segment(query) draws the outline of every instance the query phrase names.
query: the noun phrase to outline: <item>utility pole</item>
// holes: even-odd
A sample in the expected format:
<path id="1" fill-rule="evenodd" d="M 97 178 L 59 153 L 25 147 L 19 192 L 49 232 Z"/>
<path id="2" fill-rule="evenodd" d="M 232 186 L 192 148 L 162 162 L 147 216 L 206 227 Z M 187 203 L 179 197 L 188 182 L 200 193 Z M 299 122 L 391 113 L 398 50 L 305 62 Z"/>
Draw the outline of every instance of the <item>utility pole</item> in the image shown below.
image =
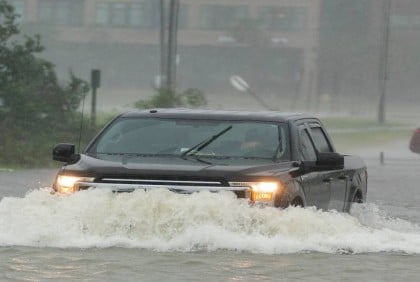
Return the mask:
<path id="1" fill-rule="evenodd" d="M 385 116 L 386 98 L 387 82 L 389 78 L 389 49 L 390 27 L 391 1 L 391 0 L 384 0 L 383 5 L 383 20 L 382 43 L 379 74 L 380 88 L 380 95 L 378 107 L 378 122 L 381 124 L 385 123 Z"/>
<path id="2" fill-rule="evenodd" d="M 176 85 L 176 76 L 177 44 L 178 24 L 179 4 L 179 0 L 170 0 L 168 7 L 165 0 L 160 0 L 160 33 L 161 55 L 161 75 L 161 87 L 171 91 L 175 91 Z M 167 7 L 169 8 L 167 12 Z"/>
<path id="3" fill-rule="evenodd" d="M 176 68 L 177 46 L 178 20 L 179 6 L 179 0 L 170 0 L 169 20 L 168 35 L 168 51 L 167 74 L 167 89 L 170 90 L 175 91 L 176 85 Z"/>
<path id="4" fill-rule="evenodd" d="M 165 13 L 166 9 L 165 0 L 160 0 L 160 7 L 159 5 L 160 11 L 160 84 L 159 88 L 166 87 L 166 77 L 167 73 L 166 69 L 167 63 L 167 50 L 166 45 L 167 47 L 166 32 L 167 27 L 166 22 L 167 24 Z"/>

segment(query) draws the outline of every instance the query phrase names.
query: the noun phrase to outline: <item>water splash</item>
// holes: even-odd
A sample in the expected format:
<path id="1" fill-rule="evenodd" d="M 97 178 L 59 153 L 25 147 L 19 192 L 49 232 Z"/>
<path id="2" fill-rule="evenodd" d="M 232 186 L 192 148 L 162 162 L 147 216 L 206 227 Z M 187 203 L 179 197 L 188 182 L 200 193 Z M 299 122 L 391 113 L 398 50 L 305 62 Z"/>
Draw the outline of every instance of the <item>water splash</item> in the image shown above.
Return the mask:
<path id="1" fill-rule="evenodd" d="M 291 253 L 312 251 L 334 253 L 393 252 L 420 253 L 420 226 L 404 220 L 389 217 L 374 204 L 364 204 L 355 206 L 350 214 L 340 213 L 333 211 L 324 212 L 313 208 L 290 208 L 282 210 L 270 207 L 260 208 L 250 207 L 245 200 L 238 200 L 231 192 L 217 193 L 202 192 L 189 195 L 176 194 L 165 190 L 141 191 L 117 194 L 104 190 L 92 190 L 80 192 L 70 196 L 62 196 L 52 195 L 49 189 L 41 189 L 30 192 L 23 198 L 4 197 L 0 203 L 0 246 L 18 245 L 42 247 L 78 248 L 107 247 L 116 246 L 130 248 L 142 248 L 160 251 L 232 250 L 271 254 Z"/>

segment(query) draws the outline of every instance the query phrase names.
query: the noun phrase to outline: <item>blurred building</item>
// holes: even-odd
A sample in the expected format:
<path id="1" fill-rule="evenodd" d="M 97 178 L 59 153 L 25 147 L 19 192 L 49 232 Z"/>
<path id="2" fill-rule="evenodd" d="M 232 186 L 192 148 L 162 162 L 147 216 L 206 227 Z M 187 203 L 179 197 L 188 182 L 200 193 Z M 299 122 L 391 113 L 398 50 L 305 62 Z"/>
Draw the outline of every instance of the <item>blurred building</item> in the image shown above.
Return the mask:
<path id="1" fill-rule="evenodd" d="M 417 112 L 420 101 L 418 77 L 420 77 L 420 57 L 418 52 L 420 44 L 420 0 L 352 0 L 322 0 L 321 5 L 320 28 L 319 71 L 318 92 L 321 97 L 329 96 L 330 112 L 347 112 L 362 114 L 370 113 L 375 117 L 379 101 L 381 73 L 384 67 L 384 59 L 383 55 L 384 45 L 388 44 L 388 76 L 386 93 L 387 107 L 387 112 Z M 387 43 L 383 41 L 384 27 L 389 24 L 389 39 Z M 390 17 L 385 16 L 385 6 L 391 3 Z"/>
<path id="2" fill-rule="evenodd" d="M 399 0 L 397 1 L 392 1 L 390 23 L 391 27 L 390 34 L 390 56 L 389 60 L 390 64 L 390 74 L 389 93 L 391 102 L 399 102 L 406 112 L 410 105 L 416 113 L 420 113 L 419 109 L 420 105 L 420 81 L 419 83 L 420 74 L 420 1 L 412 0 Z"/>
<path id="3" fill-rule="evenodd" d="M 316 94 L 318 78 L 317 51 L 319 47 L 318 36 L 320 8 L 320 0 L 180 0 L 178 52 L 180 56 L 178 72 L 178 88 L 183 89 L 191 87 L 199 88 L 209 95 L 236 95 L 229 83 L 229 77 L 234 74 L 244 76 L 256 92 L 260 92 L 266 98 L 284 107 L 279 98 L 288 99 L 287 107 L 294 106 L 299 103 L 309 103 Z M 47 47 L 45 56 L 56 64 L 60 72 L 65 72 L 70 68 L 87 79 L 91 68 L 101 68 L 103 76 L 102 91 L 106 95 L 119 95 L 121 99 L 109 98 L 113 105 L 128 95 L 126 103 L 152 92 L 151 85 L 159 70 L 159 0 L 9 0 L 15 7 L 17 13 L 23 15 L 20 19 L 25 32 L 36 32 L 42 35 L 43 44 Z"/>

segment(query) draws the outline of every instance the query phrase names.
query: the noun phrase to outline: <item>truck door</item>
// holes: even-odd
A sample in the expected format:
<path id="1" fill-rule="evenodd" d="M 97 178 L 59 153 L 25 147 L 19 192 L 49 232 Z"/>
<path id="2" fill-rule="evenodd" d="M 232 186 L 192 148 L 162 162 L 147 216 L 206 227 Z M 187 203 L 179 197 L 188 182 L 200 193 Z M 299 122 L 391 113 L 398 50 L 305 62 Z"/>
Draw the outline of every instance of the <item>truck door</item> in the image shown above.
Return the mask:
<path id="1" fill-rule="evenodd" d="M 325 172 L 313 172 L 307 173 L 301 176 L 302 185 L 305 193 L 306 203 L 307 206 L 315 206 L 326 210 L 328 208 L 330 196 L 330 183 L 328 178 Z M 300 142 L 299 149 L 300 159 L 303 161 L 316 161 L 317 156 L 315 148 L 307 128 L 304 126 L 299 126 L 299 138 Z"/>
<path id="2" fill-rule="evenodd" d="M 348 177 L 344 171 L 334 171 L 330 173 L 331 183 L 331 197 L 328 209 L 334 209 L 340 212 L 344 210 L 346 193 L 348 181 Z"/>
<path id="3" fill-rule="evenodd" d="M 328 205 L 328 209 L 334 209 L 338 211 L 343 211 L 345 203 L 345 199 L 347 186 L 347 173 L 343 170 L 335 170 L 331 171 L 326 171 L 324 174 L 324 181 L 330 184 L 330 192 L 331 190 L 330 200 Z M 313 124 L 310 126 L 311 130 L 311 138 L 312 136 L 317 152 L 333 152 L 333 149 L 323 129 L 319 124 Z"/>

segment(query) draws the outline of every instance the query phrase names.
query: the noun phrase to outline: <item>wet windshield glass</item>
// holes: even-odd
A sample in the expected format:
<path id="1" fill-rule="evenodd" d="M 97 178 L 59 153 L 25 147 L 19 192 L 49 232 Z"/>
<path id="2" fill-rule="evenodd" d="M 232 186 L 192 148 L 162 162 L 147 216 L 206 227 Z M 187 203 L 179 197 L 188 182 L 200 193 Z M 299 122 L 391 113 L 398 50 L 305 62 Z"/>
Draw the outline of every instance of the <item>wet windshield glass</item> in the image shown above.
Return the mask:
<path id="1" fill-rule="evenodd" d="M 249 121 L 233 121 L 154 119 L 147 118 L 123 118 L 114 122 L 96 141 L 88 150 L 88 154 L 103 158 L 107 155 L 127 155 L 188 156 L 222 158 L 263 158 L 289 160 L 288 138 L 286 129 L 287 125 L 282 123 L 277 123 Z M 201 149 L 190 151 L 187 155 L 186 153 L 195 146 Z M 211 140 L 214 135 L 219 136 Z"/>

